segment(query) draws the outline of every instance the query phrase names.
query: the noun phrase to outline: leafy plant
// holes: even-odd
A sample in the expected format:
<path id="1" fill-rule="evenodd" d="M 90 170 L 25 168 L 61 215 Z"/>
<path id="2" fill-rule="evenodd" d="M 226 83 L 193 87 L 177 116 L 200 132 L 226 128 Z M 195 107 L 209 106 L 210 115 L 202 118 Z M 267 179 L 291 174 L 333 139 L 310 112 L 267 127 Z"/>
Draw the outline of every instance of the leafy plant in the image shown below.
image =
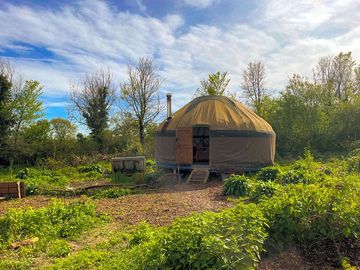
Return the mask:
<path id="1" fill-rule="evenodd" d="M 257 180 L 263 181 L 266 182 L 273 181 L 277 179 L 280 176 L 281 172 L 280 168 L 277 166 L 269 166 L 271 167 L 266 167 L 261 169 L 257 174 Z"/>
<path id="2" fill-rule="evenodd" d="M 275 195 L 278 190 L 280 189 L 280 185 L 272 182 L 257 182 L 254 187 L 250 194 L 250 198 L 253 200 L 257 202 L 262 198 L 269 198 Z"/>
<path id="3" fill-rule="evenodd" d="M 57 258 L 66 256 L 70 253 L 71 249 L 71 248 L 68 242 L 64 240 L 60 239 L 58 239 L 53 241 L 52 241 L 50 245 L 48 247 L 46 252 L 47 256 L 55 258 Z"/>
<path id="4" fill-rule="evenodd" d="M 87 229 L 92 227 L 95 223 L 100 222 L 105 219 L 100 218 L 96 213 L 94 204 L 87 200 L 81 200 L 72 202 L 67 204 L 63 201 L 53 199 L 49 206 L 41 208 L 35 210 L 31 208 L 21 209 L 9 209 L 0 219 L 0 240 L 7 242 L 37 236 L 48 236 L 62 238 L 69 238 L 74 236 Z"/>
<path id="5" fill-rule="evenodd" d="M 114 188 L 109 188 L 101 190 L 96 191 L 89 195 L 94 199 L 111 198 L 116 198 L 135 193 L 131 189 L 127 189 L 116 187 L 112 187 Z"/>
<path id="6" fill-rule="evenodd" d="M 245 196 L 248 194 L 249 190 L 249 178 L 245 177 L 246 176 L 232 174 L 228 178 L 224 180 L 224 189 L 223 191 L 224 195 L 229 196 Z"/>

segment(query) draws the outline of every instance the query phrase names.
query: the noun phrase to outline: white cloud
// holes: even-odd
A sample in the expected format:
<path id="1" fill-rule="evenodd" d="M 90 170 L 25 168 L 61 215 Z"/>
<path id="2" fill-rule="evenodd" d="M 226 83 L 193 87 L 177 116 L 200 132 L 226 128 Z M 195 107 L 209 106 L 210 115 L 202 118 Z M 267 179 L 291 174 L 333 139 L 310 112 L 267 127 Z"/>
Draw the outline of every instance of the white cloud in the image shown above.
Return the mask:
<path id="1" fill-rule="evenodd" d="M 185 4 L 189 6 L 197 8 L 202 9 L 206 8 L 220 1 L 221 0 L 183 0 L 184 4 Z"/>
<path id="2" fill-rule="evenodd" d="M 67 95 L 69 81 L 78 79 L 86 72 L 93 72 L 99 68 L 109 66 L 117 81 L 124 80 L 126 76 L 126 65 L 129 59 L 135 61 L 142 56 L 152 56 L 160 68 L 160 73 L 165 79 L 162 92 L 174 92 L 174 104 L 180 106 L 190 100 L 201 79 L 205 78 L 210 72 L 227 71 L 231 77 L 231 90 L 239 90 L 241 72 L 250 60 L 263 60 L 266 66 L 268 87 L 282 90 L 286 84 L 288 77 L 295 73 L 311 76 L 311 69 L 319 57 L 344 51 L 353 51 L 355 59 L 359 62 L 360 27 L 357 23 L 360 19 L 360 5 L 355 1 L 281 1 L 269 0 L 260 5 L 248 23 L 234 23 L 226 28 L 207 25 L 188 25 L 180 15 L 170 14 L 161 19 L 119 11 L 102 1 L 86 0 L 71 6 L 67 5 L 57 10 L 39 9 L 9 4 L 0 9 L 0 50 L 19 46 L 18 50 L 26 50 L 26 44 L 43 48 L 55 55 L 55 59 L 30 60 L 22 58 L 13 60 L 17 68 L 23 71 L 27 77 L 38 80 L 45 85 L 45 93 L 50 96 Z M 214 1 L 191 1 L 199 7 L 210 6 Z"/>

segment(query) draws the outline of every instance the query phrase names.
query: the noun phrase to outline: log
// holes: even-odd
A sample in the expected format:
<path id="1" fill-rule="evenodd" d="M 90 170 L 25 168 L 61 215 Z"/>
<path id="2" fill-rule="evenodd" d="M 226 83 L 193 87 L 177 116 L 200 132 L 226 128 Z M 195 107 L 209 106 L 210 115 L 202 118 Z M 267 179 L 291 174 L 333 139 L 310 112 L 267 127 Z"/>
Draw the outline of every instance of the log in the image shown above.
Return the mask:
<path id="1" fill-rule="evenodd" d="M 39 238 L 37 237 L 32 237 L 34 238 L 30 238 L 19 242 L 15 242 L 11 244 L 10 243 L 10 248 L 13 249 L 17 249 L 23 246 L 27 246 L 28 245 L 33 244 L 39 241 Z"/>

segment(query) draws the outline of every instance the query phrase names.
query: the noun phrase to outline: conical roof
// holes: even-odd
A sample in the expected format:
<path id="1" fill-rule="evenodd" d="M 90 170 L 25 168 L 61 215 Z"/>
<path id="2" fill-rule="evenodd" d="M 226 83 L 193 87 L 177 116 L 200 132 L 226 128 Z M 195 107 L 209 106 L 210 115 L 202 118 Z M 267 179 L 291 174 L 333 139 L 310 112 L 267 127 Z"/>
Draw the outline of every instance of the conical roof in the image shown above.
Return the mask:
<path id="1" fill-rule="evenodd" d="M 201 96 L 189 102 L 175 113 L 173 115 L 171 119 L 163 122 L 159 128 L 160 131 L 171 130 L 175 130 L 182 127 L 191 127 L 195 125 L 208 125 L 211 130 L 230 130 L 253 131 L 272 133 L 274 132 L 271 126 L 263 119 L 241 103 L 233 99 L 223 96 Z"/>

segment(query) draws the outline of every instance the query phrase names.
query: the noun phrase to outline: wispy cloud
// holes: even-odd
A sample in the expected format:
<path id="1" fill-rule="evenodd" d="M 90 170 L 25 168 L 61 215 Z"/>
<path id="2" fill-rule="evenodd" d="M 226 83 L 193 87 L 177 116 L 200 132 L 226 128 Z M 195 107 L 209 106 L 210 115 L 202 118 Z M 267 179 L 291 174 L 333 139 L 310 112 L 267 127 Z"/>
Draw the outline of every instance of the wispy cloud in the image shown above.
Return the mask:
<path id="1" fill-rule="evenodd" d="M 358 48 L 360 41 L 360 5 L 358 1 L 290 1 L 280 0 L 259 1 L 257 8 L 249 22 L 235 22 L 230 25 L 220 27 L 216 23 L 188 25 L 183 15 L 173 14 L 158 18 L 121 11 L 103 1 L 91 0 L 84 0 L 63 6 L 61 9 L 41 9 L 28 6 L 9 4 L 2 5 L 0 9 L 0 50 L 11 49 L 21 54 L 21 50 L 26 50 L 26 44 L 45 49 L 55 55 L 48 59 L 38 58 L 34 59 L 18 57 L 12 58 L 17 68 L 21 70 L 30 78 L 39 80 L 45 87 L 45 95 L 66 95 L 69 88 L 69 81 L 78 79 L 86 72 L 93 72 L 102 67 L 109 67 L 118 82 L 126 78 L 126 65 L 129 60 L 135 61 L 142 56 L 152 56 L 160 69 L 161 74 L 165 79 L 162 92 L 174 92 L 175 102 L 182 105 L 191 98 L 201 79 L 211 72 L 219 71 L 228 71 L 231 78 L 231 89 L 239 91 L 241 72 L 250 60 L 263 60 L 266 66 L 268 87 L 280 90 L 285 86 L 288 77 L 295 72 L 311 76 L 311 68 L 320 56 L 337 53 L 341 51 L 353 51 L 355 58 L 360 61 L 360 52 Z M 221 2 L 209 0 L 191 1 L 195 7 L 202 8 Z M 21 48 L 16 47 L 20 40 Z"/>
<path id="2" fill-rule="evenodd" d="M 189 6 L 197 8 L 202 9 L 206 8 L 218 2 L 220 2 L 220 0 L 183 0 L 184 4 L 188 5 Z"/>

